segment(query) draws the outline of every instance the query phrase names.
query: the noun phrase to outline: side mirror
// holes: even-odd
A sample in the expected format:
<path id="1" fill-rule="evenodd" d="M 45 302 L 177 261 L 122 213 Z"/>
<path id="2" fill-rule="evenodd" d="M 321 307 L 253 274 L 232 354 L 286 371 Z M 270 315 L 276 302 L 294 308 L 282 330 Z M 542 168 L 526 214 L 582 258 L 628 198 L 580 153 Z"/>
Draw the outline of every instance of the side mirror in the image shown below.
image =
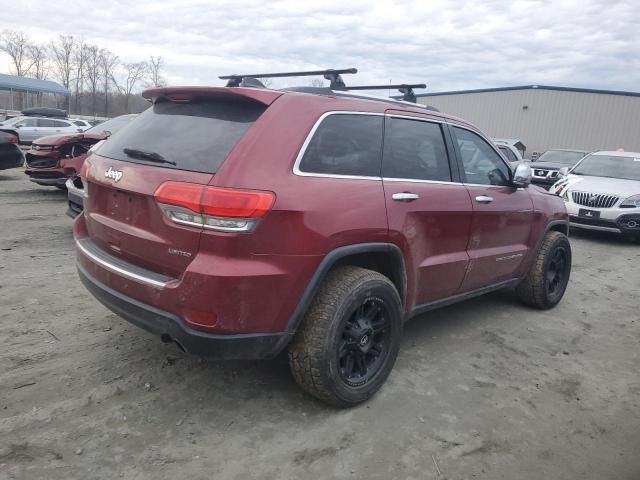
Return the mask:
<path id="1" fill-rule="evenodd" d="M 564 177 L 565 177 L 568 175 L 569 171 L 569 167 L 563 167 L 559 169 L 559 176 Z"/>
<path id="2" fill-rule="evenodd" d="M 530 165 L 526 163 L 520 163 L 516 168 L 513 175 L 512 182 L 512 186 L 519 188 L 525 188 L 529 186 L 531 182 L 532 178 L 532 173 Z"/>
<path id="3" fill-rule="evenodd" d="M 104 130 L 103 132 L 106 137 L 110 137 L 112 134 L 112 132 L 108 130 Z"/>
<path id="4" fill-rule="evenodd" d="M 19 128 L 23 127 L 23 124 L 18 124 L 13 126 L 15 127 L 13 128 Z"/>

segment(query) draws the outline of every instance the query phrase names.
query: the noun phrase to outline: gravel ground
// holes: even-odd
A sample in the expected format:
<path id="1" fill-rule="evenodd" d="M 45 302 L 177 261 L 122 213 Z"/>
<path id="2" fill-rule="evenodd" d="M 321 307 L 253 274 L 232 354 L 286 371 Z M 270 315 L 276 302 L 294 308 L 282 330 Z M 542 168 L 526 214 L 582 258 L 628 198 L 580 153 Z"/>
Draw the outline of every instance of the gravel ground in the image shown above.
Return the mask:
<path id="1" fill-rule="evenodd" d="M 91 297 L 80 284 L 75 271 L 70 218 L 65 217 L 65 192 L 31 185 L 19 169 L 0 173 L 0 478 L 39 479 L 322 479 L 326 478 L 381 479 L 640 479 L 640 317 L 639 312 L 640 248 L 608 235 L 573 233 L 574 269 L 565 300 L 551 312 L 538 312 L 519 306 L 511 292 L 499 292 L 434 312 L 407 323 L 401 353 L 388 382 L 371 402 L 345 412 L 329 409 L 301 393 L 289 375 L 285 357 L 272 361 L 222 363 L 190 356 L 116 317 Z"/>

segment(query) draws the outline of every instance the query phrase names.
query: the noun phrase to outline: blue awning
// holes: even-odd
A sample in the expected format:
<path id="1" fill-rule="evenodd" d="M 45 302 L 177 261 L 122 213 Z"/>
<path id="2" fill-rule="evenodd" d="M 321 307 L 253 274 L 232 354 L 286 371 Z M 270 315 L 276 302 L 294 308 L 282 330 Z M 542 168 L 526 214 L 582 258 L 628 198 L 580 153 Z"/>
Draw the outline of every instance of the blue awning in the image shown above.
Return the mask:
<path id="1" fill-rule="evenodd" d="M 53 81 L 36 79 L 3 74 L 0 74 L 0 90 L 10 90 L 33 93 L 46 93 L 64 96 L 70 96 L 70 91 L 61 85 Z"/>

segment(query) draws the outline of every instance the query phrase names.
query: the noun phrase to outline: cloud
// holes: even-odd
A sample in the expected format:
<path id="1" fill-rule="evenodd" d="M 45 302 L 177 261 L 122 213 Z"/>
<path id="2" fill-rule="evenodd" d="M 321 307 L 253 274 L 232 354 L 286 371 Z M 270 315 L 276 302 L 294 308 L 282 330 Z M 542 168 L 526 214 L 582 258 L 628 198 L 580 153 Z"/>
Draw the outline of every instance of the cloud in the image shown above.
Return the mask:
<path id="1" fill-rule="evenodd" d="M 110 1 L 102 4 L 83 0 L 48 2 L 24 0 L 4 5 L 0 29 L 21 29 L 39 41 L 49 41 L 61 33 L 74 35 L 112 50 L 125 62 L 144 59 L 151 55 L 162 55 L 166 63 L 166 75 L 172 84 L 219 85 L 218 74 L 357 66 L 361 73 L 347 80 L 352 83 L 423 82 L 428 84 L 428 92 L 536 83 L 627 90 L 637 90 L 640 83 L 640 41 L 636 32 L 640 19 L 640 3 L 636 1 L 620 2 L 599 0 L 565 1 L 516 0 L 512 1 L 446 1 L 442 0 L 389 2 L 323 0 L 315 3 L 286 0 L 266 1 L 243 0 L 227 1 Z M 277 86 L 309 83 L 309 78 L 273 82 Z"/>

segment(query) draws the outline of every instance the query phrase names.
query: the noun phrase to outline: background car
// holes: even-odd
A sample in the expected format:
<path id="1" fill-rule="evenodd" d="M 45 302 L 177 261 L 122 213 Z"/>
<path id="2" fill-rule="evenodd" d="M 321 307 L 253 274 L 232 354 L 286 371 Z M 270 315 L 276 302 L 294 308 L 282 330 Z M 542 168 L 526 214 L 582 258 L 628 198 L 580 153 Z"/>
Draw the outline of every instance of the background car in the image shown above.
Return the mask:
<path id="1" fill-rule="evenodd" d="M 564 167 L 571 167 L 587 155 L 589 151 L 566 149 L 554 149 L 546 151 L 531 164 L 533 172 L 532 183 L 548 189 L 552 185 L 558 180 L 559 170 Z"/>
<path id="2" fill-rule="evenodd" d="M 567 175 L 551 187 L 550 192 L 560 195 L 564 199 L 570 218 L 571 227 L 619 233 L 633 241 L 640 243 L 640 153 L 626 152 L 600 151 L 587 156 L 572 168 Z"/>
<path id="3" fill-rule="evenodd" d="M 518 163 L 524 161 L 524 159 L 526 148 L 525 144 L 521 140 L 517 139 L 496 138 L 492 138 L 493 142 L 498 148 L 512 164 Z"/>
<path id="4" fill-rule="evenodd" d="M 25 174 L 29 176 L 32 182 L 45 186 L 55 186 L 59 188 L 65 188 L 65 184 L 68 178 L 77 176 L 91 147 L 119 130 L 130 122 L 137 115 L 131 114 L 117 117 L 104 122 L 83 132 L 73 134 L 48 136 L 37 139 L 32 145 L 31 149 L 26 154 L 26 165 Z"/>
<path id="5" fill-rule="evenodd" d="M 3 132 L 0 132 L 0 170 L 15 168 L 22 166 L 24 162 L 24 157 L 22 152 L 18 145 L 18 141 L 17 137 L 11 134 Z"/>
<path id="6" fill-rule="evenodd" d="M 79 128 L 83 130 L 84 131 L 92 127 L 92 125 L 89 121 L 81 119 L 70 119 L 71 122 Z"/>
<path id="7" fill-rule="evenodd" d="M 0 130 L 11 134 L 17 137 L 19 143 L 29 144 L 40 137 L 57 134 L 66 134 L 83 132 L 84 128 L 74 124 L 72 120 L 59 118 L 24 116 L 19 116 L 6 121 L 0 124 Z"/>
<path id="8" fill-rule="evenodd" d="M 496 143 L 497 147 L 500 151 L 507 159 L 511 164 L 516 164 L 522 162 L 524 160 L 519 151 L 513 145 Z"/>

